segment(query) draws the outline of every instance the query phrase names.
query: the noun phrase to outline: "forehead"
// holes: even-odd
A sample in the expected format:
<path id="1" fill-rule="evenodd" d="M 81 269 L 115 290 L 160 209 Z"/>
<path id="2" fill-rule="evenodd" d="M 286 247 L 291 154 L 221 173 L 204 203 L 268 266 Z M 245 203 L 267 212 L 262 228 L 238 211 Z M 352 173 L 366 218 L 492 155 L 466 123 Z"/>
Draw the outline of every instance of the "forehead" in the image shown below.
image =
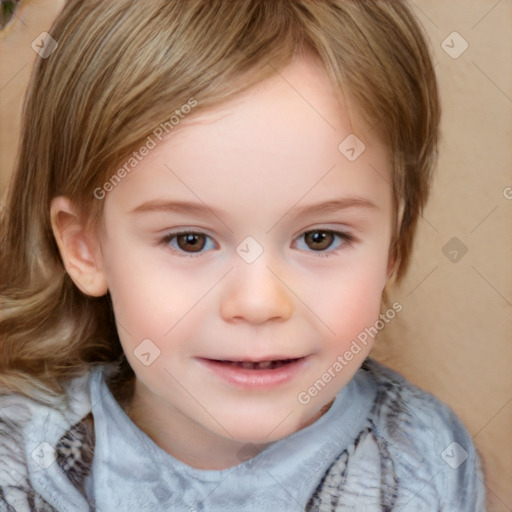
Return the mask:
<path id="1" fill-rule="evenodd" d="M 337 95 L 322 65 L 314 58 L 302 57 L 280 72 L 232 100 L 214 109 L 189 115 L 152 151 L 108 198 L 108 202 L 119 201 L 127 207 L 136 201 L 149 200 L 163 194 L 171 196 L 179 194 L 217 204 L 226 201 L 228 194 L 231 205 L 242 207 L 248 203 L 296 202 L 307 193 L 312 200 L 331 189 L 345 187 L 348 193 L 358 194 L 364 192 L 375 196 L 389 193 L 387 155 L 386 148 L 370 130 L 362 129 L 364 125 L 355 105 L 349 104 Z M 340 143 L 353 134 L 363 141 L 366 149 L 356 161 L 350 161 L 340 149 Z M 232 197 L 234 185 L 239 203 Z"/>
<path id="2" fill-rule="evenodd" d="M 250 155 L 256 164 L 264 163 L 266 159 L 273 160 L 276 155 L 284 155 L 292 161 L 308 155 L 313 164 L 319 165 L 318 158 L 320 151 L 333 150 L 337 153 L 340 140 L 349 134 L 363 129 L 352 125 L 354 121 L 360 126 L 361 122 L 354 108 L 336 93 L 320 61 L 309 55 L 293 60 L 288 67 L 234 99 L 210 111 L 193 115 L 182 121 L 172 136 L 176 145 L 194 142 L 199 138 L 205 150 L 224 147 L 231 148 L 241 147 L 248 151 L 254 150 Z M 222 156 L 243 159 L 247 160 L 247 155 L 234 151 Z"/>

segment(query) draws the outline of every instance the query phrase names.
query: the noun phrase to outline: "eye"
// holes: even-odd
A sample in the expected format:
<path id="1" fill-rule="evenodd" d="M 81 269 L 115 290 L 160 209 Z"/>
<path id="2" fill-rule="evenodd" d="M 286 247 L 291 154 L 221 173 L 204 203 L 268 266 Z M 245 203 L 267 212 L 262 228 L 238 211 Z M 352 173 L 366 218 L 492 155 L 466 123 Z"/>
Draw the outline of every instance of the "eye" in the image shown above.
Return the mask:
<path id="1" fill-rule="evenodd" d="M 190 253 L 201 253 L 215 248 L 215 243 L 209 236 L 203 233 L 195 232 L 182 232 L 180 233 L 173 233 L 166 235 L 162 241 L 162 243 L 169 245 L 170 247 L 179 252 Z"/>
<path id="2" fill-rule="evenodd" d="M 347 233 L 338 232 L 330 230 L 325 230 L 319 229 L 317 230 L 311 230 L 304 233 L 297 239 L 296 248 L 300 250 L 320 252 L 333 251 L 339 248 L 343 244 L 349 245 L 353 240 L 352 236 Z"/>

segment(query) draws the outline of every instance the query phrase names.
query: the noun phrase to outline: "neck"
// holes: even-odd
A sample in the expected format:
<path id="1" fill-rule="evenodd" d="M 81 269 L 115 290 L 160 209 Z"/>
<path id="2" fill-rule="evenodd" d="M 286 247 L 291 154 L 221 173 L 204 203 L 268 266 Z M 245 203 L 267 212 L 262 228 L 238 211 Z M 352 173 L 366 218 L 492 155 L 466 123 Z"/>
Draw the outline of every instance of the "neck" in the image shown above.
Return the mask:
<path id="1" fill-rule="evenodd" d="M 170 410 L 168 405 L 153 396 L 146 397 L 138 382 L 136 382 L 133 397 L 123 408 L 135 425 L 145 433 L 162 449 L 178 460 L 196 469 L 213 470 L 221 470 L 236 466 L 255 456 L 272 443 L 258 444 L 237 440 L 227 437 L 217 435 L 196 422 L 185 416 L 177 409 Z M 298 430 L 305 428 L 313 423 L 329 410 L 334 399 L 323 407 Z"/>
<path id="2" fill-rule="evenodd" d="M 130 403 L 125 407 L 125 411 L 138 428 L 144 432 L 162 449 L 180 461 L 196 469 L 213 470 L 220 470 L 233 467 L 254 456 L 269 444 L 257 445 L 216 435 L 190 419 L 174 408 L 171 412 L 165 404 L 149 404 L 136 391 Z"/>

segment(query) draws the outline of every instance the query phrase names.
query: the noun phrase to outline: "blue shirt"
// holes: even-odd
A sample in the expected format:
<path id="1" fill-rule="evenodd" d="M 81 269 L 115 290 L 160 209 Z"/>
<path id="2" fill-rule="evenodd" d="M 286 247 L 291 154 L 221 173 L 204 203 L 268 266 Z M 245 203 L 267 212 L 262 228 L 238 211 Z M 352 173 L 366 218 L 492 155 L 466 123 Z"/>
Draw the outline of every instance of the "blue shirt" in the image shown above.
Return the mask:
<path id="1" fill-rule="evenodd" d="M 330 409 L 314 423 L 288 437 L 271 444 L 255 456 L 233 467 L 222 470 L 201 470 L 188 466 L 164 451 L 133 423 L 113 397 L 105 381 L 107 367 L 98 367 L 70 383 L 65 407 L 50 406 L 18 395 L 0 394 L 0 512 L 87 512 L 91 511 L 106 512 L 327 512 L 484 512 L 485 490 L 480 462 L 470 435 L 452 411 L 433 396 L 412 385 L 395 372 L 369 359 L 337 396 Z"/>
<path id="2" fill-rule="evenodd" d="M 313 424 L 267 447 L 256 456 L 231 468 L 222 470 L 204 470 L 190 467 L 161 449 L 131 421 L 113 397 L 99 371 L 91 379 L 92 410 L 95 421 L 96 447 L 91 476 L 87 483 L 89 498 L 103 511 L 126 510 L 147 511 L 172 510 L 196 512 L 225 511 L 250 512 L 296 512 L 305 510 L 332 464 L 338 466 L 335 480 L 323 483 L 323 499 L 340 510 L 372 511 L 377 510 L 399 510 L 424 511 L 447 510 L 484 510 L 475 508 L 484 497 L 473 445 L 465 429 L 450 411 L 433 397 L 408 384 L 404 379 L 375 363 L 369 363 L 371 370 L 359 370 L 349 384 L 339 392 L 331 408 Z M 329 487 L 334 487 L 334 499 L 329 494 Z"/>

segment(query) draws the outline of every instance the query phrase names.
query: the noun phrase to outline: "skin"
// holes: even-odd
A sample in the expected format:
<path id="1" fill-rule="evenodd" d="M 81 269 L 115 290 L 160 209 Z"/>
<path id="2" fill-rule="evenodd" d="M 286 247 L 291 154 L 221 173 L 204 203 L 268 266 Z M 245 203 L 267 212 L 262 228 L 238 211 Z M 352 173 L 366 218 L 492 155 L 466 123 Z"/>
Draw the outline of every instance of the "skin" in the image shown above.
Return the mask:
<path id="1" fill-rule="evenodd" d="M 207 469 L 229 468 L 241 462 L 237 453 L 248 443 L 264 445 L 289 435 L 314 422 L 355 374 L 372 346 L 369 342 L 308 404 L 301 404 L 296 397 L 311 386 L 347 349 L 359 333 L 378 319 L 382 293 L 391 270 L 388 254 L 392 231 L 393 212 L 388 152 L 371 131 L 356 129 L 349 119 L 347 105 L 338 103 L 324 69 L 313 59 L 302 57 L 273 78 L 211 112 L 190 115 L 105 197 L 103 221 L 98 231 L 88 232 L 65 197 L 55 198 L 52 204 L 53 229 L 67 269 L 79 288 L 91 295 L 111 294 L 121 343 L 136 376 L 135 396 L 128 410 L 132 420 L 164 450 L 193 467 Z M 290 381 L 270 389 L 241 389 L 222 380 L 196 358 L 259 360 L 271 354 L 294 358 L 308 356 L 303 370 Z M 204 250 L 190 254 L 168 234 L 190 230 L 207 234 Z M 340 142 L 352 132 L 365 142 L 366 150 L 352 163 L 338 149 Z M 248 235 L 254 238 L 264 251 L 253 263 L 246 263 L 235 250 Z M 148 366 L 143 365 L 133 352 L 145 338 L 159 348 L 161 354 Z M 373 204 L 305 212 L 298 209 L 353 197 Z M 160 203 L 191 202 L 204 210 L 160 209 L 134 212 L 139 206 Z M 303 235 L 312 229 L 323 233 L 330 246 L 322 250 L 313 250 Z M 353 241 L 330 236 L 329 230 L 347 233 Z M 353 106 L 349 118 L 364 127 Z"/>

